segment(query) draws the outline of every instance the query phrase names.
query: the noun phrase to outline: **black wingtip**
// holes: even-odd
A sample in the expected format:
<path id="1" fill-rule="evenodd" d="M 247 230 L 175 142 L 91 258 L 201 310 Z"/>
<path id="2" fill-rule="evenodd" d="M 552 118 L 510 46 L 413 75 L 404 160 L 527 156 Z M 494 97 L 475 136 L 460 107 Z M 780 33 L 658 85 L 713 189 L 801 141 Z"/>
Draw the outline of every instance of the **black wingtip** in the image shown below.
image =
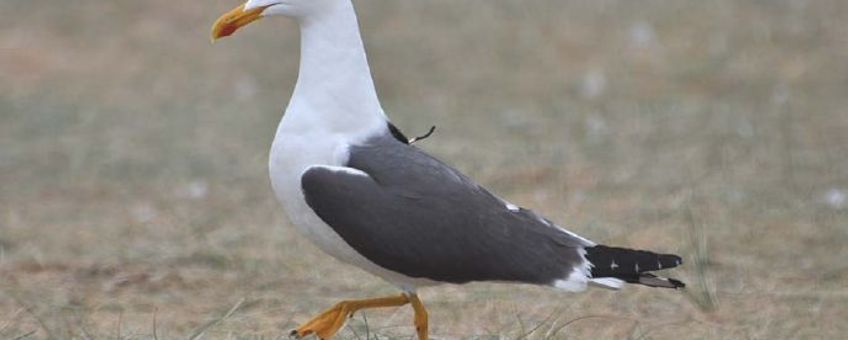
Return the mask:
<path id="1" fill-rule="evenodd" d="M 683 260 L 680 256 L 671 254 L 659 254 L 658 256 L 659 266 L 658 270 L 661 269 L 666 269 L 673 268 L 679 266 L 683 264 Z"/>
<path id="2" fill-rule="evenodd" d="M 592 273 L 593 277 L 626 277 L 637 278 L 639 273 L 670 269 L 681 265 L 684 261 L 680 256 L 672 254 L 659 254 L 648 251 L 606 246 L 602 245 L 584 248 L 587 250 L 586 258 L 593 264 Z"/>

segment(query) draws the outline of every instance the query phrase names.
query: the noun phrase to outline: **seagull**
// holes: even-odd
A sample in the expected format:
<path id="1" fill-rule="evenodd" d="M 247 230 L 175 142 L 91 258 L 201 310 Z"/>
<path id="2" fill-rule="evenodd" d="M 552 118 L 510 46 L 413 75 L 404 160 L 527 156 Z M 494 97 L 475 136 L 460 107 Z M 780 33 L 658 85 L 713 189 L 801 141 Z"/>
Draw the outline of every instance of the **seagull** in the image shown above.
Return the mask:
<path id="1" fill-rule="evenodd" d="M 314 335 L 326 340 L 333 337 L 356 311 L 373 308 L 412 305 L 417 338 L 428 339 L 428 314 L 417 294 L 418 289 L 447 283 L 458 284 L 483 281 L 543 285 L 570 292 L 584 291 L 589 284 L 617 290 L 627 283 L 653 287 L 682 288 L 684 283 L 650 273 L 682 264 L 680 256 L 601 245 L 570 232 L 537 213 L 500 198 L 450 166 L 418 148 L 386 117 L 377 95 L 351 0 L 250 0 L 221 16 L 212 26 L 212 41 L 231 35 L 241 28 L 264 17 L 281 16 L 292 18 L 299 24 L 301 37 L 299 73 L 293 92 L 270 149 L 269 166 L 272 188 L 293 225 L 327 254 L 383 279 L 399 289 L 400 295 L 339 302 L 291 332 L 295 338 Z"/>

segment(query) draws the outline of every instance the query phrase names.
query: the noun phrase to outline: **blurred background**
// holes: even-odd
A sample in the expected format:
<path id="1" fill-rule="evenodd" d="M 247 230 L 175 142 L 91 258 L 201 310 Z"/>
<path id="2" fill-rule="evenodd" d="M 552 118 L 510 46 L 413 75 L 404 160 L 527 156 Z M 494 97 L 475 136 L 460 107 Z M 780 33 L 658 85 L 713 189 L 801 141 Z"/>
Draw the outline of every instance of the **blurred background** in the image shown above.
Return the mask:
<path id="1" fill-rule="evenodd" d="M 408 1 L 356 0 L 375 79 L 388 115 L 409 135 L 419 135 L 436 124 L 436 135 L 417 144 L 514 202 L 538 211 L 595 241 L 683 254 L 686 264 L 668 274 L 686 280 L 689 289 L 679 292 L 630 286 L 619 293 L 596 289 L 577 296 L 539 287 L 480 284 L 423 289 L 435 338 L 552 338 L 707 339 L 838 338 L 848 332 L 848 23 L 848 2 L 837 0 L 672 1 L 668 0 Z M 387 283 L 330 259 L 293 231 L 271 193 L 266 166 L 269 145 L 297 75 L 298 35 L 296 24 L 279 18 L 253 24 L 233 38 L 209 45 L 209 27 L 217 16 L 238 4 L 237 0 L 191 1 L 49 1 L 1 0 L 0 5 L 0 338 L 79 338 L 160 339 L 199 336 L 217 339 L 276 338 L 338 300 L 395 293 Z M 409 338 L 413 333 L 409 308 L 369 311 L 354 318 L 339 338 Z"/>

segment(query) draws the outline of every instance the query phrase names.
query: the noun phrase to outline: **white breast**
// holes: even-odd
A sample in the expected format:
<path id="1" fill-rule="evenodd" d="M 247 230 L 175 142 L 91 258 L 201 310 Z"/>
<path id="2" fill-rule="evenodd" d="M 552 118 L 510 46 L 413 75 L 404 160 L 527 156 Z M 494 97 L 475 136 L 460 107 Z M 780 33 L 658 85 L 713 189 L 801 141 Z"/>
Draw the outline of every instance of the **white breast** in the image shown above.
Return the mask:
<path id="1" fill-rule="evenodd" d="M 340 239 L 329 227 L 324 224 L 306 203 L 301 188 L 300 181 L 302 173 L 311 165 L 342 165 L 345 161 L 340 153 L 344 148 L 343 142 L 337 138 L 313 132 L 297 133 L 282 133 L 283 124 L 272 145 L 269 163 L 269 167 L 272 186 L 278 199 L 282 204 L 291 222 L 308 238 L 317 244 L 322 250 L 342 259 L 351 255 L 340 251 L 347 250 L 339 244 Z"/>
<path id="2" fill-rule="evenodd" d="M 307 128 L 290 119 L 286 119 L 287 115 L 280 124 L 271 149 L 269 167 L 272 186 L 277 197 L 283 206 L 292 224 L 306 237 L 314 243 L 323 251 L 339 260 L 359 267 L 407 291 L 414 291 L 418 287 L 437 284 L 431 280 L 411 278 L 401 274 L 387 270 L 366 259 L 352 248 L 307 205 L 303 194 L 301 184 L 301 176 L 308 167 L 316 165 L 344 166 L 348 159 L 348 146 L 353 142 L 362 140 L 384 128 L 375 128 L 355 134 L 347 133 L 335 133 L 323 130 L 314 126 Z"/>

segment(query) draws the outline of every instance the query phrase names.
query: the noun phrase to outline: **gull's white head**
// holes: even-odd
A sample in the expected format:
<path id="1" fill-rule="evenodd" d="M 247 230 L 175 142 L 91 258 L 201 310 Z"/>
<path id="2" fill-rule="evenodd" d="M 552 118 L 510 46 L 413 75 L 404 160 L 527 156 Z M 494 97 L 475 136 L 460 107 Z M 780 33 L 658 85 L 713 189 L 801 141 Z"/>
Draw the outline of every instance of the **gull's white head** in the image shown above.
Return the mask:
<path id="1" fill-rule="evenodd" d="M 280 15 L 297 19 L 301 19 L 327 12 L 341 4 L 347 3 L 351 0 L 248 0 L 248 1 L 220 17 L 215 23 L 212 28 L 212 41 L 231 35 L 240 28 L 264 17 Z"/>

